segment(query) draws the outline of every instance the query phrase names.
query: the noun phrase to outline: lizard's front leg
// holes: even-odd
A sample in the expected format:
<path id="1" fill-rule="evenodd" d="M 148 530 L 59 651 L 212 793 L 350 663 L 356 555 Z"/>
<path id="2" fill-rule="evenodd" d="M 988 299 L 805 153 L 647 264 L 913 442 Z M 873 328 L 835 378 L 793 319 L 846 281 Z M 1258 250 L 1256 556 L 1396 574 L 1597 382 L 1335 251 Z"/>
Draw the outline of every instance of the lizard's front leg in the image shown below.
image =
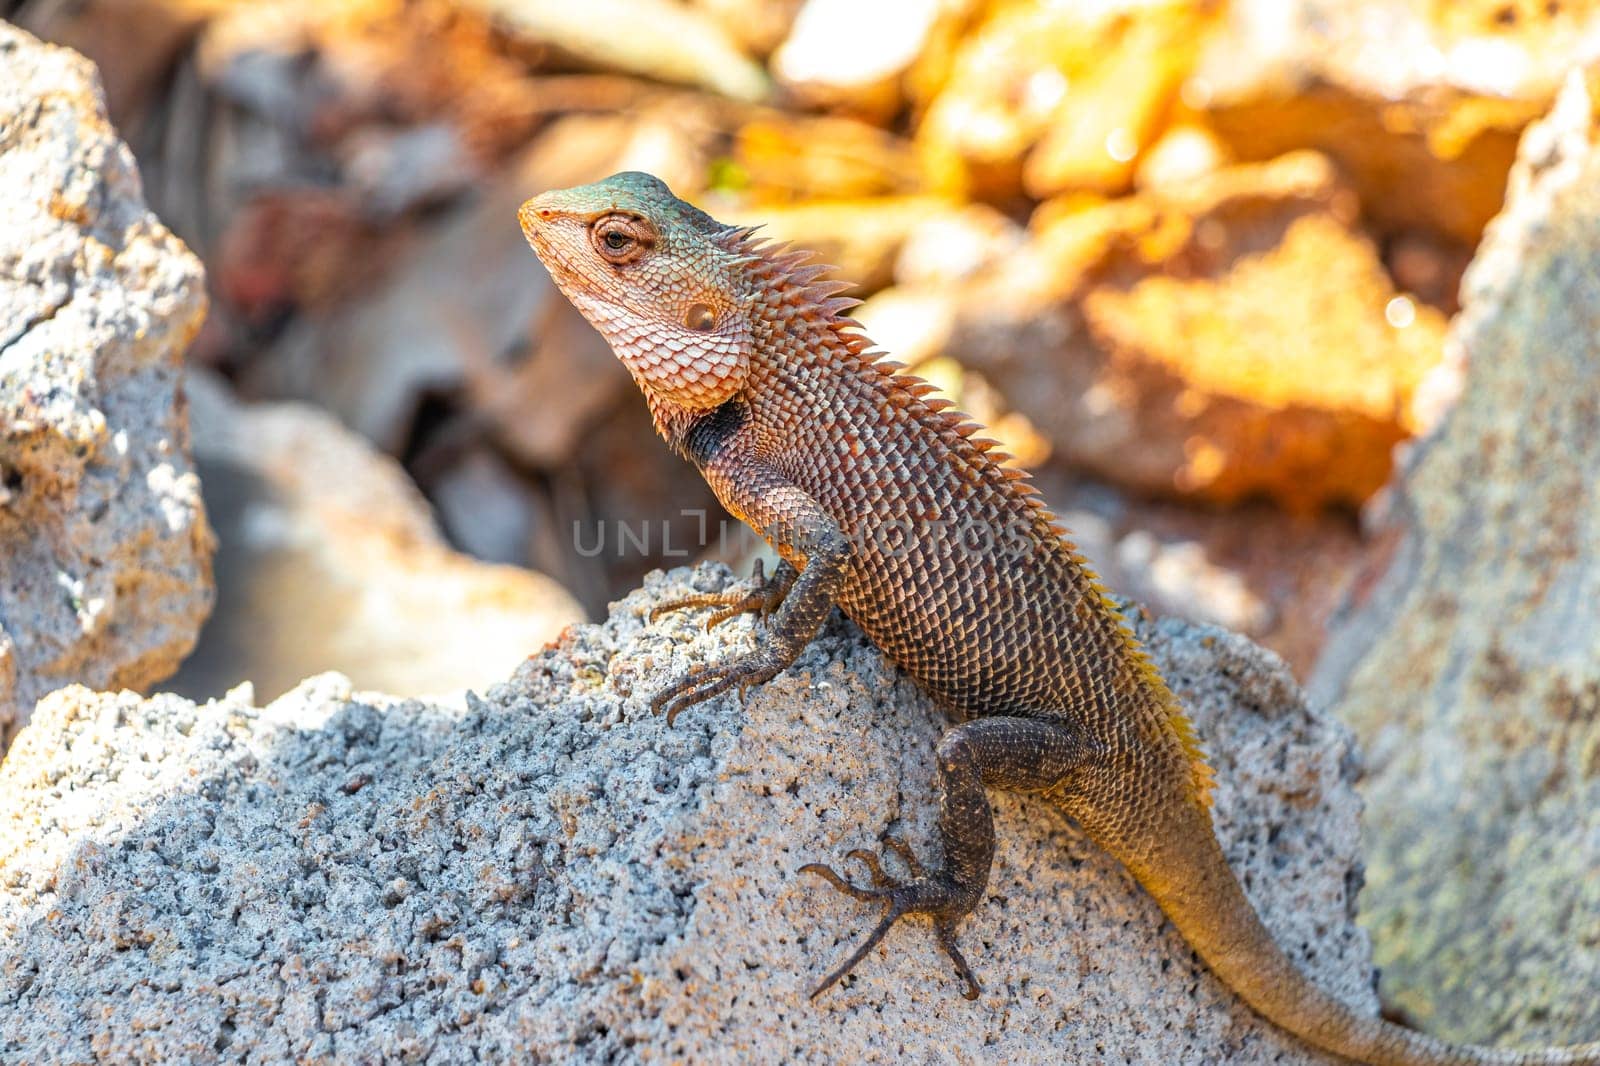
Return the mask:
<path id="1" fill-rule="evenodd" d="M 665 711 L 669 727 L 681 711 L 738 686 L 741 691 L 771 679 L 792 663 L 820 629 L 844 577 L 850 554 L 848 541 L 835 522 L 806 494 L 772 473 L 748 468 L 740 471 L 738 510 L 772 542 L 804 556 L 805 564 L 794 577 L 756 651 L 681 677 L 656 695 L 651 702 L 652 711 Z"/>
<path id="2" fill-rule="evenodd" d="M 954 727 L 943 736 L 936 751 L 940 810 L 938 828 L 945 863 L 940 870 L 927 871 L 901 840 L 886 837 L 884 843 L 903 860 L 911 876 L 900 880 L 886 873 L 875 855 L 859 850 L 848 853 L 866 866 L 871 878 L 871 887 L 857 886 L 826 865 L 814 863 L 802 867 L 855 898 L 883 905 L 884 915 L 867 940 L 811 993 L 814 999 L 851 971 L 901 917 L 911 913 L 931 916 L 940 945 L 951 958 L 965 984 L 964 996 L 975 1000 L 981 989 L 954 941 L 954 926 L 977 906 L 986 887 L 995 847 L 993 822 L 985 786 L 1032 793 L 1070 786 L 1073 775 L 1087 763 L 1089 749 L 1078 732 L 1062 720 L 1002 717 L 983 718 Z"/>

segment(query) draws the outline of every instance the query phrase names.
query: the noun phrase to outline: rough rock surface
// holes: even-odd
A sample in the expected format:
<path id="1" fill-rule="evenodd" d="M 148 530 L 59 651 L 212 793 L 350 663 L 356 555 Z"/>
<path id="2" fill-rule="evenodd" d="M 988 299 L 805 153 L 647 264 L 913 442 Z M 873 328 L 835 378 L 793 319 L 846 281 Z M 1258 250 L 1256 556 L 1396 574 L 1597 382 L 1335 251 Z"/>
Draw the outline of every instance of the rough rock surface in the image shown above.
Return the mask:
<path id="1" fill-rule="evenodd" d="M 73 681 L 100 687 L 144 687 L 169 675 L 190 647 L 211 603 L 210 536 L 188 455 L 184 414 L 178 392 L 183 352 L 205 314 L 202 269 L 195 257 L 146 209 L 133 159 L 109 124 L 93 67 L 82 58 L 0 23 L 0 734 L 27 717 L 39 696 Z"/>
<path id="2" fill-rule="evenodd" d="M 1377 944 L 1386 1002 L 1443 1036 L 1534 1044 L 1594 1038 L 1600 1027 L 1600 704 L 1600 372 L 1600 154 L 1595 85 L 1573 76 L 1552 114 L 1525 135 L 1506 211 L 1492 224 L 1463 287 L 1464 310 L 1452 329 L 1450 371 L 1462 389 L 1459 401 L 1434 434 L 1421 441 L 1394 489 L 1383 570 L 1357 585 L 1358 606 L 1336 629 L 1313 683 L 1319 703 L 1334 705 L 1364 738 L 1372 769 L 1364 789 L 1373 850 L 1365 918 Z"/>
<path id="3" fill-rule="evenodd" d="M 847 625 L 835 620 L 792 669 L 739 704 L 728 698 L 687 712 L 670 731 L 644 705 L 667 675 L 749 646 L 748 618 L 708 634 L 691 614 L 644 623 L 649 606 L 689 589 L 723 587 L 729 572 L 713 566 L 654 576 L 601 626 L 579 626 L 463 711 L 351 692 L 343 678 L 318 677 L 264 709 L 243 689 L 211 704 L 70 690 L 48 699 L 0 773 L 0 1056 L 9 1061 L 355 1061 L 1024 1062 L 1097 1061 L 1108 1047 L 1132 1063 L 1318 1061 L 1248 1014 L 1193 957 L 1127 876 L 1040 802 L 1001 797 L 999 856 L 985 906 L 963 926 L 962 940 L 988 991 L 969 1005 L 920 922 L 895 931 L 847 984 L 813 1005 L 805 993 L 869 929 L 873 913 L 794 871 L 808 860 L 871 844 L 887 823 L 920 844 L 932 834 L 929 766 L 940 725 L 929 704 Z M 1140 619 L 1138 628 L 1206 736 L 1220 776 L 1217 817 L 1229 856 L 1277 936 L 1323 985 L 1365 1010 L 1375 1010 L 1365 939 L 1351 919 L 1360 870 L 1350 743 L 1343 728 L 1310 711 L 1274 657 L 1221 630 Z"/>
<path id="4" fill-rule="evenodd" d="M 174 690 L 200 699 L 214 696 L 246 679 L 274 697 L 310 674 L 339 668 L 361 685 L 403 696 L 442 694 L 493 682 L 583 614 L 574 599 L 552 579 L 526 569 L 482 563 L 450 549 L 435 524 L 427 503 L 399 466 L 322 412 L 296 404 L 246 406 L 233 403 L 215 380 L 198 375 L 190 380 L 195 456 L 222 545 L 217 553 L 218 605 L 194 652 L 171 682 Z"/>

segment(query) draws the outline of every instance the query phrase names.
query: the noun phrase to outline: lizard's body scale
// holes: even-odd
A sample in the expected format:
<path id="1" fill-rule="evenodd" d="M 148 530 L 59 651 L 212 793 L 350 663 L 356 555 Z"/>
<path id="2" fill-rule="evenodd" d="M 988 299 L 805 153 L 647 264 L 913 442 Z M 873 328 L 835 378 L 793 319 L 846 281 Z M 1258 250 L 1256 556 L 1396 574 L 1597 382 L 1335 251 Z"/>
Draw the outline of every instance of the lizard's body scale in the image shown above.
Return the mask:
<path id="1" fill-rule="evenodd" d="M 1138 751 L 1147 764 L 1153 749 L 1169 756 L 1158 769 L 1177 796 L 1204 804 L 1209 775 L 1175 702 L 1049 511 L 971 435 L 975 427 L 956 411 L 932 409 L 920 381 L 876 361 L 850 320 L 816 312 L 822 297 L 807 296 L 802 285 L 799 298 L 757 302 L 752 321 L 754 348 L 744 397 L 754 452 L 822 505 L 855 548 L 835 602 L 881 650 L 957 717 L 1009 716 L 1066 718 L 1106 751 L 1115 778 L 1127 769 L 1126 756 Z M 782 293 L 789 261 L 777 256 L 752 277 L 757 289 Z M 739 488 L 707 470 L 707 480 L 724 505 L 739 517 Z"/>

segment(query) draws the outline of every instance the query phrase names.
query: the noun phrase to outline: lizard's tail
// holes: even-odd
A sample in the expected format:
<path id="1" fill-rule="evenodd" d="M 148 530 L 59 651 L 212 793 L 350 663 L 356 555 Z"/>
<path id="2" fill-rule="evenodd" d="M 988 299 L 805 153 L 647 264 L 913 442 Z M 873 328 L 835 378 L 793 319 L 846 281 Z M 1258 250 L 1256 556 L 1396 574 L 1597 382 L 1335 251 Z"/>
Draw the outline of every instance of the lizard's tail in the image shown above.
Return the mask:
<path id="1" fill-rule="evenodd" d="M 1262 1016 L 1312 1045 L 1360 1063 L 1387 1066 L 1600 1066 L 1600 1043 L 1522 1051 L 1452 1044 L 1355 1011 L 1311 983 L 1273 940 L 1242 891 L 1217 842 L 1207 812 L 1190 802 L 1168 807 L 1169 819 L 1183 824 L 1149 826 L 1150 811 L 1106 817 L 1112 812 L 1080 809 L 1071 811 L 1091 837 L 1128 867 L 1186 939 L 1220 979 Z"/>

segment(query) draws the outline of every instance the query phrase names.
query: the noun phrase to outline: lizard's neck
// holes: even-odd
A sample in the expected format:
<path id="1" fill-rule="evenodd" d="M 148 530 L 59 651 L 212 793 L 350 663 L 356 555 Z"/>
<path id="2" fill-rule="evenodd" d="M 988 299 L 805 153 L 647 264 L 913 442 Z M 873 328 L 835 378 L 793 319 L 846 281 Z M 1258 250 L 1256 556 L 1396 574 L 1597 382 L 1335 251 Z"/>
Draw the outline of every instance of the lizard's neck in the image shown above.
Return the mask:
<path id="1" fill-rule="evenodd" d="M 647 388 L 643 390 L 656 430 L 674 452 L 685 458 L 689 458 L 686 446 L 688 436 L 694 425 L 706 413 L 690 410 L 657 395 Z"/>
<path id="2" fill-rule="evenodd" d="M 726 402 L 735 402 L 743 395 L 784 377 L 789 364 L 807 363 L 826 366 L 830 374 L 840 373 L 860 362 L 856 354 L 868 344 L 863 337 L 848 338 L 840 331 L 858 326 L 842 314 L 860 301 L 836 296 L 845 283 L 819 280 L 828 268 L 810 264 L 810 254 L 781 248 L 770 251 L 741 231 L 730 233 L 727 239 L 748 256 L 744 291 L 736 298 L 749 317 L 750 350 L 746 356 L 745 385 Z M 649 405 L 656 430 L 676 453 L 693 460 L 697 458 L 691 439 L 697 428 L 714 419 L 726 403 L 707 409 L 688 408 L 656 392 L 635 374 Z"/>

